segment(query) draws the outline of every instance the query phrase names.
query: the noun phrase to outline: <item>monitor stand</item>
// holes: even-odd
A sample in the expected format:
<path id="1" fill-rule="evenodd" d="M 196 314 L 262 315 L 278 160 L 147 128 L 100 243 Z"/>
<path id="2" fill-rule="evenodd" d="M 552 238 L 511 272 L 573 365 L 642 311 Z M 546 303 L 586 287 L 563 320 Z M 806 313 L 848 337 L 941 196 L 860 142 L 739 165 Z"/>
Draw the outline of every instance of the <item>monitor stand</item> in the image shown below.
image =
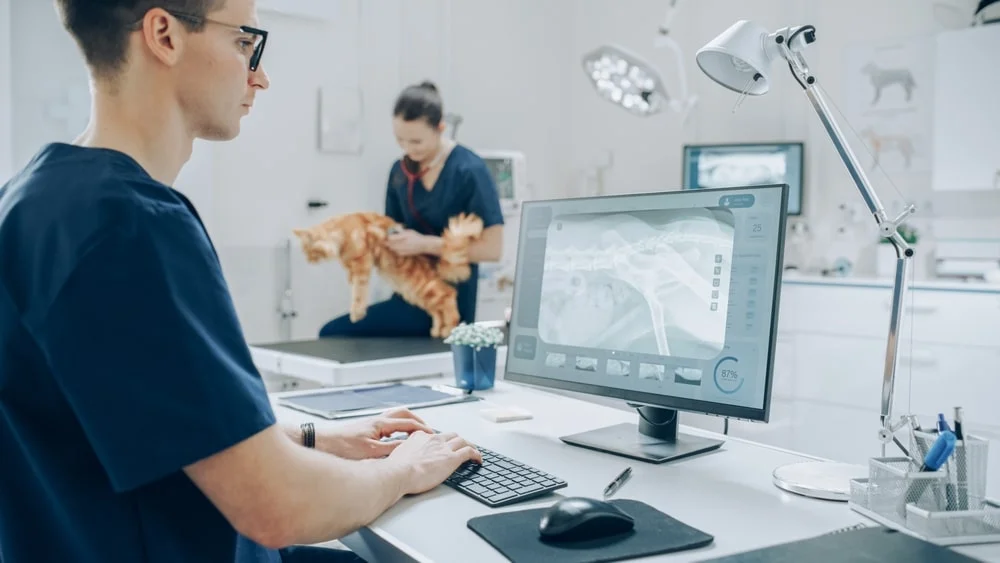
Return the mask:
<path id="1" fill-rule="evenodd" d="M 672 461 L 715 450 L 721 447 L 724 441 L 705 438 L 678 432 L 678 418 L 676 410 L 656 407 L 643 406 L 638 407 L 640 424 L 624 423 L 559 438 L 565 443 L 654 463 L 662 463 Z"/>

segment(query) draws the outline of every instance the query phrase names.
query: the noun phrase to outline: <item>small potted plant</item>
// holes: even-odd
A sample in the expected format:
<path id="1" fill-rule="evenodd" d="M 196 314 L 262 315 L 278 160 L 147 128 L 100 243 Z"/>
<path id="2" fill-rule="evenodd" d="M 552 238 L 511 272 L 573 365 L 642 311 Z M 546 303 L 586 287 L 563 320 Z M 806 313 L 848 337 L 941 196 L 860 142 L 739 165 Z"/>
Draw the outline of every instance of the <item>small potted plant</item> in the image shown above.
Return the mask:
<path id="1" fill-rule="evenodd" d="M 453 357 L 456 385 L 468 392 L 493 388 L 495 379 L 497 348 L 503 341 L 503 332 L 497 327 L 463 323 L 453 329 L 444 342 L 451 345 Z"/>

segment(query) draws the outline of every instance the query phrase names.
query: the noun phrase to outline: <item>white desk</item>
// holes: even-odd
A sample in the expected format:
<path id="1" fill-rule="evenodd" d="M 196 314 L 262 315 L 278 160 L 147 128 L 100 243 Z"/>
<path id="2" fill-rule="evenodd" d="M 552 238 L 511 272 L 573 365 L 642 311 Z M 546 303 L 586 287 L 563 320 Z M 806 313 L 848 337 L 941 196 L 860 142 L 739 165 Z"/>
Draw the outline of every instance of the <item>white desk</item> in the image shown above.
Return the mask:
<path id="1" fill-rule="evenodd" d="M 635 414 L 501 381 L 494 390 L 481 393 L 485 401 L 430 408 L 417 412 L 436 429 L 459 431 L 464 438 L 566 479 L 568 487 L 551 496 L 495 510 L 444 486 L 420 496 L 406 498 L 368 527 L 342 541 L 369 561 L 413 561 L 430 562 L 473 561 L 477 563 L 504 562 L 503 556 L 465 526 L 470 518 L 500 511 L 545 506 L 570 495 L 600 498 L 604 486 L 627 465 L 633 466 L 633 477 L 615 497 L 639 499 L 678 519 L 715 536 L 715 543 L 708 548 L 652 558 L 657 561 L 697 561 L 809 537 L 865 521 L 845 504 L 810 499 L 783 492 L 772 485 L 771 474 L 776 466 L 809 458 L 802 455 L 726 436 L 726 444 L 717 452 L 664 465 L 653 465 L 563 444 L 557 437 L 612 424 L 637 421 Z M 535 419 L 498 425 L 479 417 L 478 410 L 489 404 L 519 405 L 532 411 Z M 957 550 L 983 560 L 1000 562 L 1000 545 L 963 546 Z M 317 419 L 296 411 L 276 406 L 279 419 L 294 422 Z M 717 438 L 722 436 L 683 426 L 684 431 Z M 342 423 L 320 420 L 319 425 Z"/>

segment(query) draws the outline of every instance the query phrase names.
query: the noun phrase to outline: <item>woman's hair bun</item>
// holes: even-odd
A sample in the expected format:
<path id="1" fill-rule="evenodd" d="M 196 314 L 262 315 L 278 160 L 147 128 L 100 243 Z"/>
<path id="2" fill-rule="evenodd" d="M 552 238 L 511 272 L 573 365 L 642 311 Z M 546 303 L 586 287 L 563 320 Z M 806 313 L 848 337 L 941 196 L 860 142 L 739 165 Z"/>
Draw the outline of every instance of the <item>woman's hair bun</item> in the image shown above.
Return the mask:
<path id="1" fill-rule="evenodd" d="M 424 81 L 419 84 L 420 88 L 428 90 L 435 93 L 438 93 L 438 88 L 433 82 L 429 81 Z"/>

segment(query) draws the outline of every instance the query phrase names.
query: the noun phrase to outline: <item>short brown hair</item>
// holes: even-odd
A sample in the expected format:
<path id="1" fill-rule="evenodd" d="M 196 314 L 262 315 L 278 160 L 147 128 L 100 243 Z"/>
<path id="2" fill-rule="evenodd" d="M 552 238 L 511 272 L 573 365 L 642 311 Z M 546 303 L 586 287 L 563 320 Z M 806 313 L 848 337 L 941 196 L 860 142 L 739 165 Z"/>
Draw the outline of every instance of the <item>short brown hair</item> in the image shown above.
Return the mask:
<path id="1" fill-rule="evenodd" d="M 64 26 L 76 41 L 93 73 L 102 78 L 113 77 L 120 71 L 127 58 L 128 35 L 133 29 L 133 25 L 141 20 L 150 9 L 161 8 L 167 11 L 191 15 L 196 17 L 179 19 L 189 30 L 198 31 L 204 26 L 204 21 L 197 21 L 224 4 L 225 0 L 56 0 Z"/>

